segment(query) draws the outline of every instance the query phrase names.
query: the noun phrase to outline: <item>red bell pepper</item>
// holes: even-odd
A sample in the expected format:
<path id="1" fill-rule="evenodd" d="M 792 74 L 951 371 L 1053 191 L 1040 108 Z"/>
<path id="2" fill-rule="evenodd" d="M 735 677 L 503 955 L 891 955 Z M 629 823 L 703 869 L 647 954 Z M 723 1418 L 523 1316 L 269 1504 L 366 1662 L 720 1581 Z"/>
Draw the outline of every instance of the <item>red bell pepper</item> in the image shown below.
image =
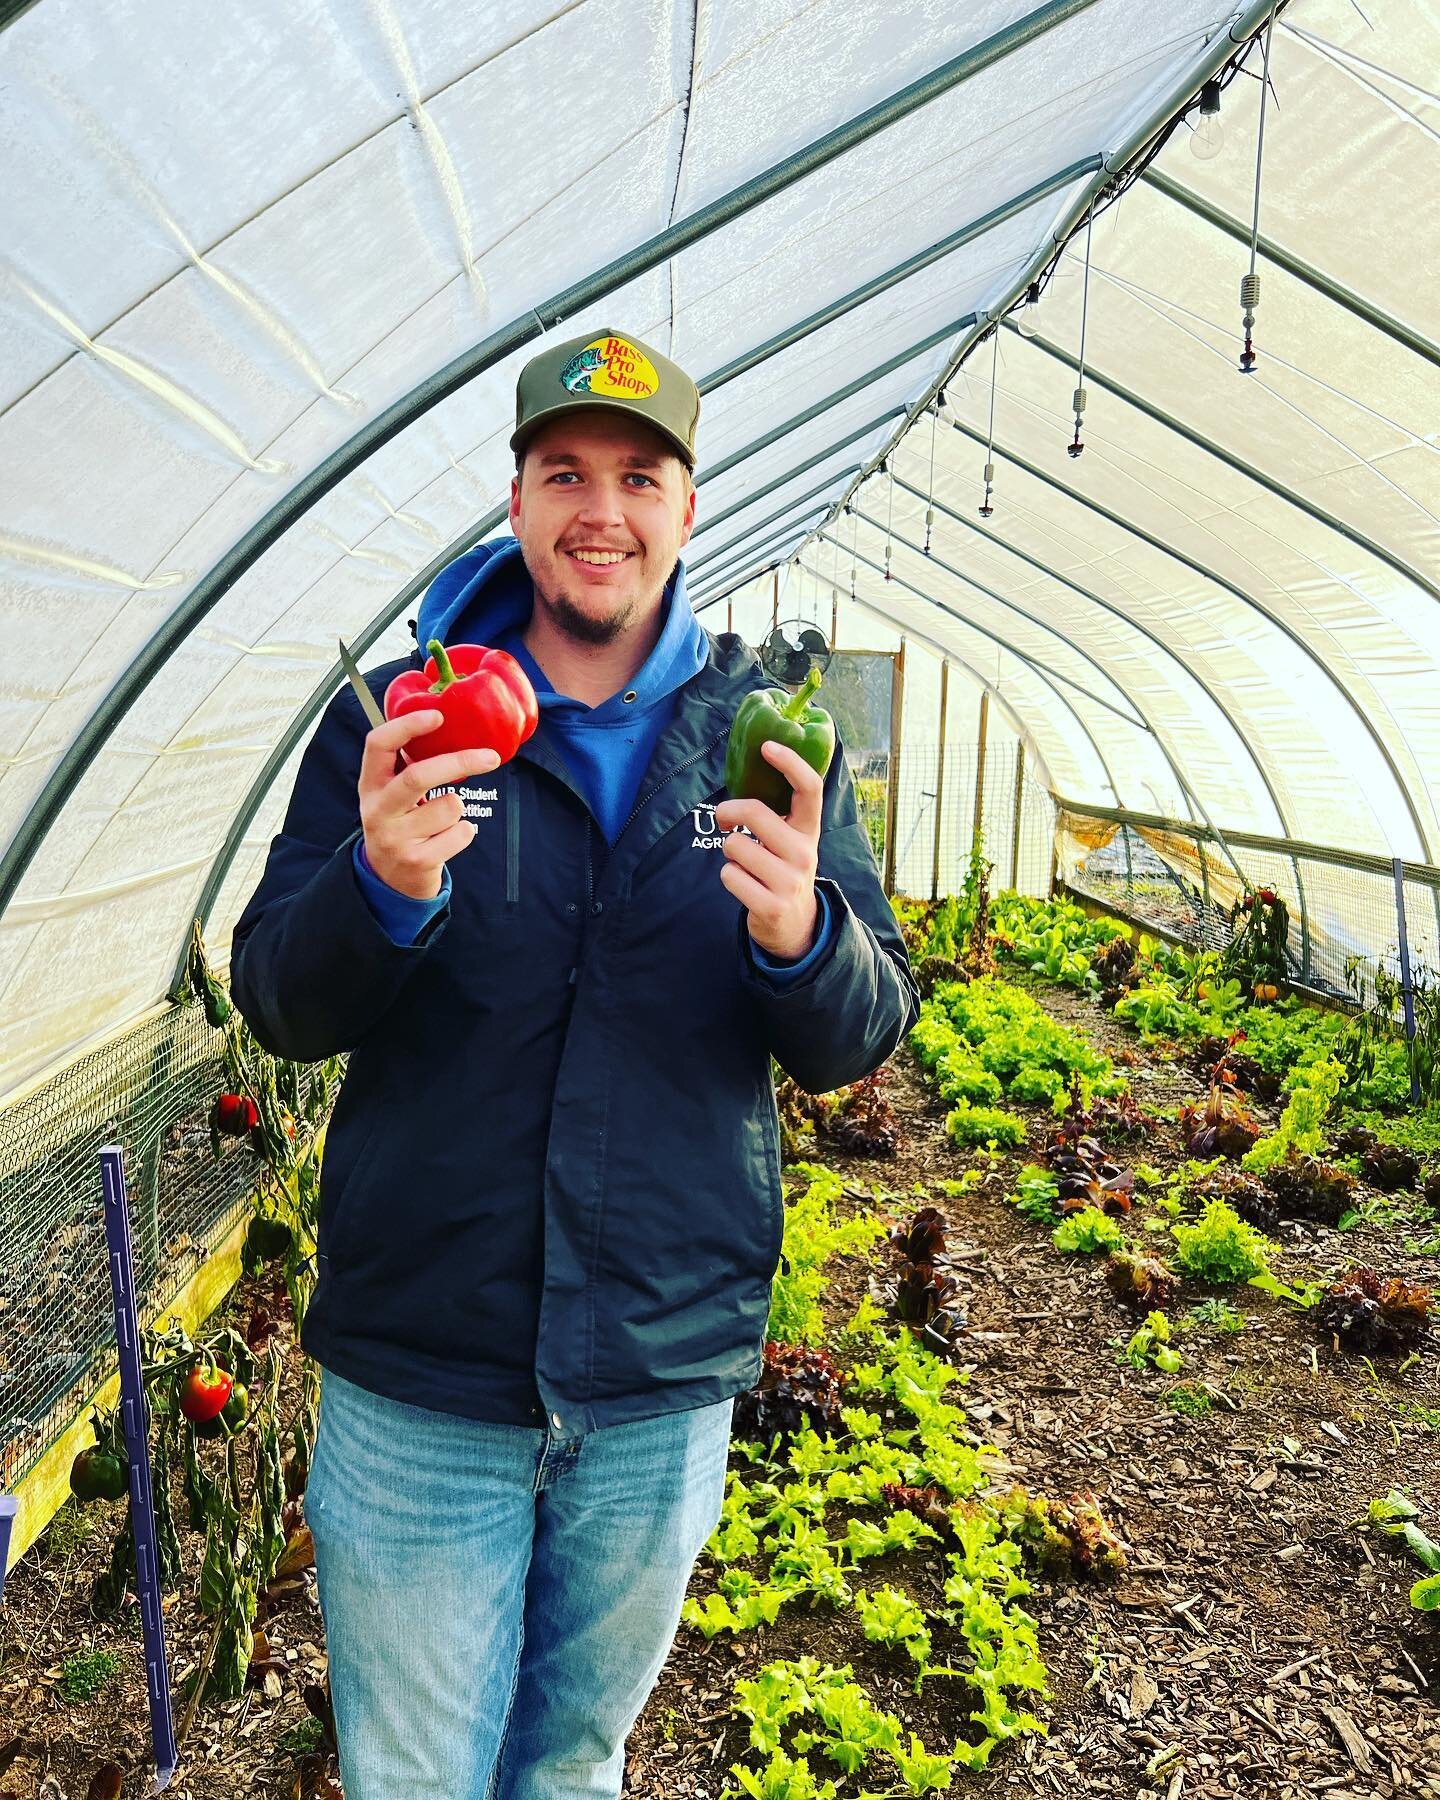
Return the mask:
<path id="1" fill-rule="evenodd" d="M 193 1422 L 204 1422 L 216 1417 L 229 1401 L 234 1384 L 232 1376 L 207 1356 L 204 1362 L 191 1370 L 182 1387 L 179 1402 L 181 1412 Z"/>
<path id="2" fill-rule="evenodd" d="M 259 1113 L 256 1104 L 249 1096 L 223 1092 L 218 1098 L 212 1111 L 212 1124 L 221 1133 L 231 1136 L 243 1136 L 259 1123 Z"/>
<path id="3" fill-rule="evenodd" d="M 387 720 L 418 711 L 437 710 L 445 721 L 438 729 L 410 741 L 405 748 L 406 758 L 412 762 L 447 753 L 491 749 L 498 754 L 502 763 L 510 760 L 538 726 L 538 707 L 533 687 L 518 661 L 505 650 L 462 644 L 447 648 L 436 638 L 427 645 L 430 655 L 423 671 L 410 670 L 398 676 L 388 685 L 383 706 Z"/>

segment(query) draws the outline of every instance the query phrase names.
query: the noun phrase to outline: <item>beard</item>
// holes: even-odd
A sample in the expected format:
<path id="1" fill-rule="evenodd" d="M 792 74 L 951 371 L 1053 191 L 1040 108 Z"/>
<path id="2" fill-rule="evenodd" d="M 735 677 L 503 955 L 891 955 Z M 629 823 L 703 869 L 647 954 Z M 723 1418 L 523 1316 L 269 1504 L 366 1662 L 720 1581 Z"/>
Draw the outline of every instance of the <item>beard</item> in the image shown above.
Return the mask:
<path id="1" fill-rule="evenodd" d="M 602 646 L 613 642 L 631 624 L 639 605 L 639 600 L 633 598 L 610 614 L 597 617 L 587 612 L 562 590 L 547 594 L 535 583 L 535 602 L 543 607 L 553 622 L 566 636 L 589 645 Z"/>

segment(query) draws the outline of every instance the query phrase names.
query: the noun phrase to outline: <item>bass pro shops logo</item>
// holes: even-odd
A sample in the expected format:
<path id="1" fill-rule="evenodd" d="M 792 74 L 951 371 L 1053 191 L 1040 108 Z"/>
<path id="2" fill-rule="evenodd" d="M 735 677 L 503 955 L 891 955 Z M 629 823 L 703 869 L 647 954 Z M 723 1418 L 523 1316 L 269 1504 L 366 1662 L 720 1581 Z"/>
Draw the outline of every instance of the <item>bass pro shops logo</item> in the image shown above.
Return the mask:
<path id="1" fill-rule="evenodd" d="M 717 825 L 715 806 L 709 805 L 691 809 L 694 826 L 691 849 L 713 849 L 721 847 L 726 836 L 737 832 L 753 837 L 745 826 L 735 826 L 728 832 L 720 830 Z"/>
<path id="2" fill-rule="evenodd" d="M 643 352 L 623 338 L 609 336 L 597 338 L 583 348 L 561 371 L 560 381 L 569 392 L 587 392 L 608 397 L 651 398 L 657 393 L 660 385 L 658 373 Z"/>

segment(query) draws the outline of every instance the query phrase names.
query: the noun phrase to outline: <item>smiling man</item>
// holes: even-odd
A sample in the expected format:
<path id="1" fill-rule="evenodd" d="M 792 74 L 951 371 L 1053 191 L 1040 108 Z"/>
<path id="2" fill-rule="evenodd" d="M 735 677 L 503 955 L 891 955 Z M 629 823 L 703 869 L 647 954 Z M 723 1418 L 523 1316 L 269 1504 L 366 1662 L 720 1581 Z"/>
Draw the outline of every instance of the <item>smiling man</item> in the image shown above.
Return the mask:
<path id="1" fill-rule="evenodd" d="M 308 1492 L 343 1779 L 349 1800 L 561 1800 L 620 1794 L 626 1736 L 663 1666 L 695 1559 L 720 1515 L 733 1397 L 757 1380 L 783 1221 L 771 1058 L 817 1093 L 856 1079 L 885 1061 L 916 1016 L 915 988 L 839 751 L 823 781 L 791 750 L 769 747 L 795 794 L 788 815 L 723 794 L 725 745 L 736 706 L 766 679 L 739 637 L 706 633 L 687 601 L 680 552 L 693 530 L 697 388 L 678 366 L 628 334 L 605 330 L 545 349 L 520 372 L 509 537 L 484 544 L 441 571 L 420 604 L 417 639 L 507 648 L 536 686 L 540 727 L 505 766 L 488 747 L 404 765 L 396 753 L 439 718 L 416 712 L 372 730 L 348 688 L 337 694 L 305 754 L 284 825 L 233 938 L 232 989 L 262 1044 L 302 1060 L 351 1052 L 322 1170 L 317 1282 L 301 1341 L 323 1367 L 321 1419 Z M 365 675 L 377 699 L 401 669 L 424 663 L 421 651 Z"/>

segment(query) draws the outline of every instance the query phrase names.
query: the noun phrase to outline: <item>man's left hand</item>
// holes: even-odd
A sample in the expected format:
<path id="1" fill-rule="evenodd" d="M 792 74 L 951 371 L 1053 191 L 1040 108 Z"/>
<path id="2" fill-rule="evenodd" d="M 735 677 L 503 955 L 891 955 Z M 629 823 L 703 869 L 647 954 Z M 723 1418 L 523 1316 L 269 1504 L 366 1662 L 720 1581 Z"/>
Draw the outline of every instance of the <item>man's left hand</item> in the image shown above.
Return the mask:
<path id="1" fill-rule="evenodd" d="M 768 740 L 761 752 L 792 787 L 791 812 L 783 819 L 760 799 L 728 799 L 715 808 L 717 827 L 726 834 L 722 846 L 726 862 L 719 875 L 727 890 L 747 908 L 751 941 L 776 960 L 799 960 L 812 948 L 821 914 L 815 888 L 823 797 L 823 778 L 792 749 Z M 743 825 L 753 836 L 733 830 Z"/>

